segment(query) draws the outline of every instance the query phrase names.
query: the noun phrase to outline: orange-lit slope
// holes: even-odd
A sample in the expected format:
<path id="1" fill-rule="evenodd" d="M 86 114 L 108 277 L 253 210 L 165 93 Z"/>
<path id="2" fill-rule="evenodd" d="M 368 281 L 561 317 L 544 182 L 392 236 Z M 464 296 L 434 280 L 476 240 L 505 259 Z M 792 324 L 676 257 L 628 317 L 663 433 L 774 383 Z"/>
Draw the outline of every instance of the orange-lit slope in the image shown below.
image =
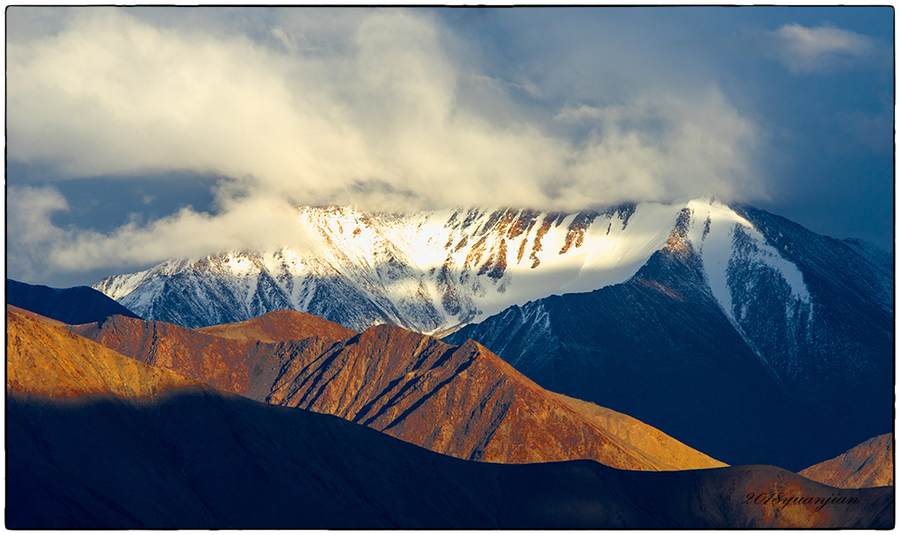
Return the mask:
<path id="1" fill-rule="evenodd" d="M 7 308 L 7 393 L 36 395 L 50 397 L 71 397 L 95 394 L 110 394 L 125 398 L 139 398 L 152 397 L 168 389 L 196 386 L 197 382 L 161 369 L 145 365 L 50 323 L 18 313 Z"/>
<path id="2" fill-rule="evenodd" d="M 271 358 L 273 345 L 252 340 L 223 338 L 162 322 L 152 322 L 114 315 L 101 324 L 94 323 L 69 327 L 72 331 L 143 363 L 168 369 L 203 382 L 221 391 L 234 393 L 262 401 L 268 393 L 280 367 L 280 362 Z"/>
<path id="3" fill-rule="evenodd" d="M 893 527 L 893 487 L 841 490 L 842 503 L 777 505 L 748 498 L 749 493 L 807 498 L 836 496 L 837 490 L 771 466 L 744 466 L 692 471 L 642 472 L 616 470 L 592 461 L 514 465 L 469 462 L 440 455 L 331 416 L 261 403 L 201 386 L 165 370 L 149 368 L 43 322 L 8 311 L 8 373 L 5 526 L 14 529 L 459 529 L 752 528 L 756 527 L 887 528 Z"/>
<path id="4" fill-rule="evenodd" d="M 470 342 L 458 347 L 398 327 L 382 325 L 337 342 L 317 337 L 277 344 L 219 338 L 169 324 L 114 317 L 101 324 L 74 327 L 78 332 L 140 361 L 171 369 L 219 388 L 260 400 L 332 414 L 436 451 L 465 459 L 512 463 L 539 462 L 588 458 L 614 467 L 641 470 L 704 468 L 724 465 L 636 420 L 543 390 L 479 344 Z"/>
<path id="5" fill-rule="evenodd" d="M 450 346 L 436 339 L 393 326 L 381 325 L 334 345 L 319 355 L 316 348 L 300 352 L 276 383 L 269 401 L 340 416 L 436 451 L 468 459 L 510 463 L 544 462 L 588 457 L 613 467 L 638 470 L 678 469 L 724 466 L 716 461 L 635 420 L 628 421 L 629 433 L 610 433 L 603 420 L 589 416 L 573 404 L 533 383 L 485 348 L 471 340 L 461 346 Z M 643 449 L 629 439 L 629 434 L 642 441 L 650 432 L 665 438 L 668 446 L 682 456 L 656 455 L 665 451 Z"/>
<path id="6" fill-rule="evenodd" d="M 13 305 L 7 304 L 6 309 L 20 315 L 28 317 L 60 327 L 67 327 L 66 323 L 53 319 L 31 311 Z"/>
<path id="7" fill-rule="evenodd" d="M 303 339 L 315 336 L 328 339 L 339 340 L 357 333 L 338 324 L 311 314 L 289 310 L 277 310 L 245 321 L 199 328 L 194 330 L 202 333 L 230 339 L 245 340 L 255 340 L 269 343 Z"/>
<path id="8" fill-rule="evenodd" d="M 873 487 L 893 485 L 893 434 L 889 433 L 877 436 L 862 443 L 839 456 L 802 470 L 798 474 L 811 479 L 832 486 L 840 488 L 856 488 Z"/>

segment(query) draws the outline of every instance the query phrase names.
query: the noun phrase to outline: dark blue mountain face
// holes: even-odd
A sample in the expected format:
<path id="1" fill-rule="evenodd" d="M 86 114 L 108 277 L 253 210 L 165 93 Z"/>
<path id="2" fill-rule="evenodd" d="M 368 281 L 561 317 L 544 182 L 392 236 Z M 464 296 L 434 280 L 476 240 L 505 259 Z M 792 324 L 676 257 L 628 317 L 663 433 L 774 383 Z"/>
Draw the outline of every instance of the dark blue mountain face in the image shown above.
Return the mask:
<path id="1" fill-rule="evenodd" d="M 6 290 L 6 303 L 70 325 L 100 322 L 113 315 L 121 315 L 129 317 L 140 318 L 122 305 L 98 291 L 85 286 L 62 289 L 51 288 L 46 286 L 29 284 L 7 279 Z"/>
<path id="2" fill-rule="evenodd" d="M 799 268 L 811 296 L 807 306 L 789 298 L 791 290 L 780 275 L 754 261 L 753 241 L 736 231 L 727 273 L 732 302 L 730 317 L 711 293 L 698 255 L 690 245 L 659 250 L 630 281 L 588 293 L 553 296 L 510 309 L 444 338 L 455 345 L 469 338 L 479 341 L 543 387 L 629 414 L 728 464 L 766 463 L 797 470 L 837 455 L 861 441 L 892 429 L 893 387 L 893 287 L 889 257 L 860 245 L 819 236 L 783 219 L 761 211 L 742 207 L 738 211 L 765 235 L 768 243 Z"/>
<path id="3" fill-rule="evenodd" d="M 805 329 L 794 332 L 777 332 L 762 317 L 780 304 L 774 295 L 758 296 L 748 295 L 743 299 L 755 316 L 740 322 L 742 329 L 779 371 L 780 377 L 790 388 L 802 390 L 814 399 L 825 397 L 846 398 L 872 388 L 891 405 L 893 395 L 894 311 L 892 258 L 876 248 L 859 242 L 839 240 L 815 234 L 788 220 L 751 207 L 736 206 L 735 210 L 752 223 L 767 237 L 769 243 L 800 269 L 813 300 L 812 316 Z"/>

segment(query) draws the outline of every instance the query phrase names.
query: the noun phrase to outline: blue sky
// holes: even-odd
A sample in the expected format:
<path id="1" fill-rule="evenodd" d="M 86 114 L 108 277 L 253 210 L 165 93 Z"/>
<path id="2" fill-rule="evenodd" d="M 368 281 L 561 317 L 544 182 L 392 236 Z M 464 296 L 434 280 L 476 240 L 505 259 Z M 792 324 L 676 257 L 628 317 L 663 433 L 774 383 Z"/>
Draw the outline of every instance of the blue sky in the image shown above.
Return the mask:
<path id="1" fill-rule="evenodd" d="M 380 210 L 426 209 L 465 204 L 528 206 L 540 209 L 575 210 L 632 201 L 665 201 L 712 195 L 761 207 L 829 236 L 863 238 L 891 251 L 893 236 L 893 9 L 889 7 L 742 7 L 325 9 L 295 8 L 8 8 L 7 15 L 7 276 L 52 287 L 92 283 L 102 276 L 140 269 L 171 257 L 210 253 L 223 248 L 291 244 L 300 239 L 289 231 L 290 204 L 352 204 Z"/>

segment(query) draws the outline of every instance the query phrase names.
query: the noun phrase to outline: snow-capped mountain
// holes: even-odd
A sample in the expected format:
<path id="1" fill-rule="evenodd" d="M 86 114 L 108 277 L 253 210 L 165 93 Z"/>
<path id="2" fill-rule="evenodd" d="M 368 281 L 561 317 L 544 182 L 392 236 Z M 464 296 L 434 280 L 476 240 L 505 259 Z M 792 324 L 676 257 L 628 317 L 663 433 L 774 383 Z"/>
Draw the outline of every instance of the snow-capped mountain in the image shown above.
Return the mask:
<path id="1" fill-rule="evenodd" d="M 286 308 L 315 314 L 357 330 L 388 322 L 428 334 L 442 334 L 482 320 L 508 308 L 551 295 L 585 292 L 628 281 L 656 252 L 679 241 L 698 252 L 706 285 L 729 319 L 737 327 L 751 323 L 739 294 L 753 291 L 752 274 L 772 274 L 779 282 L 787 319 L 795 333 L 812 319 L 813 309 L 804 276 L 789 253 L 771 245 L 780 237 L 765 235 L 736 210 L 713 200 L 699 200 L 686 203 L 623 205 L 599 213 L 594 211 L 565 214 L 509 209 L 466 209 L 416 213 L 405 216 L 363 213 L 351 208 L 305 207 L 298 212 L 298 235 L 304 237 L 305 247 L 263 251 L 232 251 L 200 258 L 170 260 L 146 271 L 106 278 L 93 286 L 143 317 L 194 327 L 246 320 L 269 311 Z M 885 309 L 890 311 L 892 286 L 890 278 L 871 282 Z"/>
<path id="2" fill-rule="evenodd" d="M 645 204 L 619 206 L 600 213 L 594 211 L 566 214 L 509 209 L 464 209 L 417 213 L 405 216 L 363 213 L 351 208 L 301 208 L 298 214 L 298 232 L 306 246 L 266 251 L 232 251 L 200 258 L 171 260 L 139 273 L 109 277 L 93 286 L 145 318 L 195 327 L 245 320 L 269 311 L 286 308 L 315 314 L 357 330 L 385 322 L 428 334 L 443 333 L 502 311 L 505 307 L 554 294 L 585 291 L 625 281 L 634 274 L 653 252 L 664 246 L 681 209 L 681 205 Z"/>

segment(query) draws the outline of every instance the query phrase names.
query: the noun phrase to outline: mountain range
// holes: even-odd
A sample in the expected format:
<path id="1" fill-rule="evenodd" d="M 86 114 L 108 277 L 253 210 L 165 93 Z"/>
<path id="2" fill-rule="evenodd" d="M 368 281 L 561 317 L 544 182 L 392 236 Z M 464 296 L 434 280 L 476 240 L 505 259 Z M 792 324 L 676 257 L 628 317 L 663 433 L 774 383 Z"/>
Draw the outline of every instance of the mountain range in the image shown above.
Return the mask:
<path id="1" fill-rule="evenodd" d="M 333 528 L 866 527 L 893 527 L 893 434 L 893 397 L 894 313 L 892 256 L 862 242 L 823 237 L 778 216 L 750 207 L 700 199 L 686 202 L 629 204 L 566 215 L 523 209 L 463 209 L 393 215 L 336 207 L 300 207 L 295 246 L 170 260 L 140 273 L 110 277 L 89 288 L 55 289 L 7 281 L 7 526 L 29 529 L 61 527 Z"/>
<path id="2" fill-rule="evenodd" d="M 472 340 L 456 348 L 434 338 L 390 325 L 378 325 L 358 334 L 320 318 L 295 311 L 277 311 L 243 322 L 193 330 L 162 322 L 151 322 L 116 316 L 104 322 L 68 327 L 74 332 L 146 364 L 166 368 L 224 391 L 271 403 L 339 416 L 434 451 L 464 459 L 509 463 L 546 462 L 573 459 L 594 459 L 608 466 L 637 470 L 663 470 L 716 467 L 725 465 L 624 414 L 544 390 Z M 253 338 L 260 334 L 271 342 Z"/>
<path id="3" fill-rule="evenodd" d="M 630 415 L 728 464 L 766 462 L 797 470 L 836 455 L 869 438 L 891 430 L 893 398 L 893 285 L 891 256 L 861 242 L 821 237 L 787 220 L 750 207 L 701 199 L 687 202 L 627 204 L 603 210 L 564 214 L 521 209 L 461 209 L 398 215 L 372 214 L 339 207 L 302 208 L 298 212 L 298 233 L 304 246 L 263 251 L 234 251 L 198 258 L 171 260 L 143 272 L 106 278 L 93 286 L 145 318 L 195 327 L 242 321 L 282 307 L 312 313 L 359 331 L 384 323 L 439 336 L 456 346 L 475 339 L 542 387 Z"/>
<path id="4" fill-rule="evenodd" d="M 440 455 L 333 416 L 263 403 L 219 391 L 165 369 L 147 366 L 42 319 L 7 310 L 7 485 L 6 524 L 10 529 L 183 528 L 455 529 L 700 528 L 754 527 L 887 528 L 893 527 L 893 487 L 839 490 L 768 465 L 666 472 L 620 471 L 589 460 L 537 464 L 509 465 L 468 461 Z"/>

